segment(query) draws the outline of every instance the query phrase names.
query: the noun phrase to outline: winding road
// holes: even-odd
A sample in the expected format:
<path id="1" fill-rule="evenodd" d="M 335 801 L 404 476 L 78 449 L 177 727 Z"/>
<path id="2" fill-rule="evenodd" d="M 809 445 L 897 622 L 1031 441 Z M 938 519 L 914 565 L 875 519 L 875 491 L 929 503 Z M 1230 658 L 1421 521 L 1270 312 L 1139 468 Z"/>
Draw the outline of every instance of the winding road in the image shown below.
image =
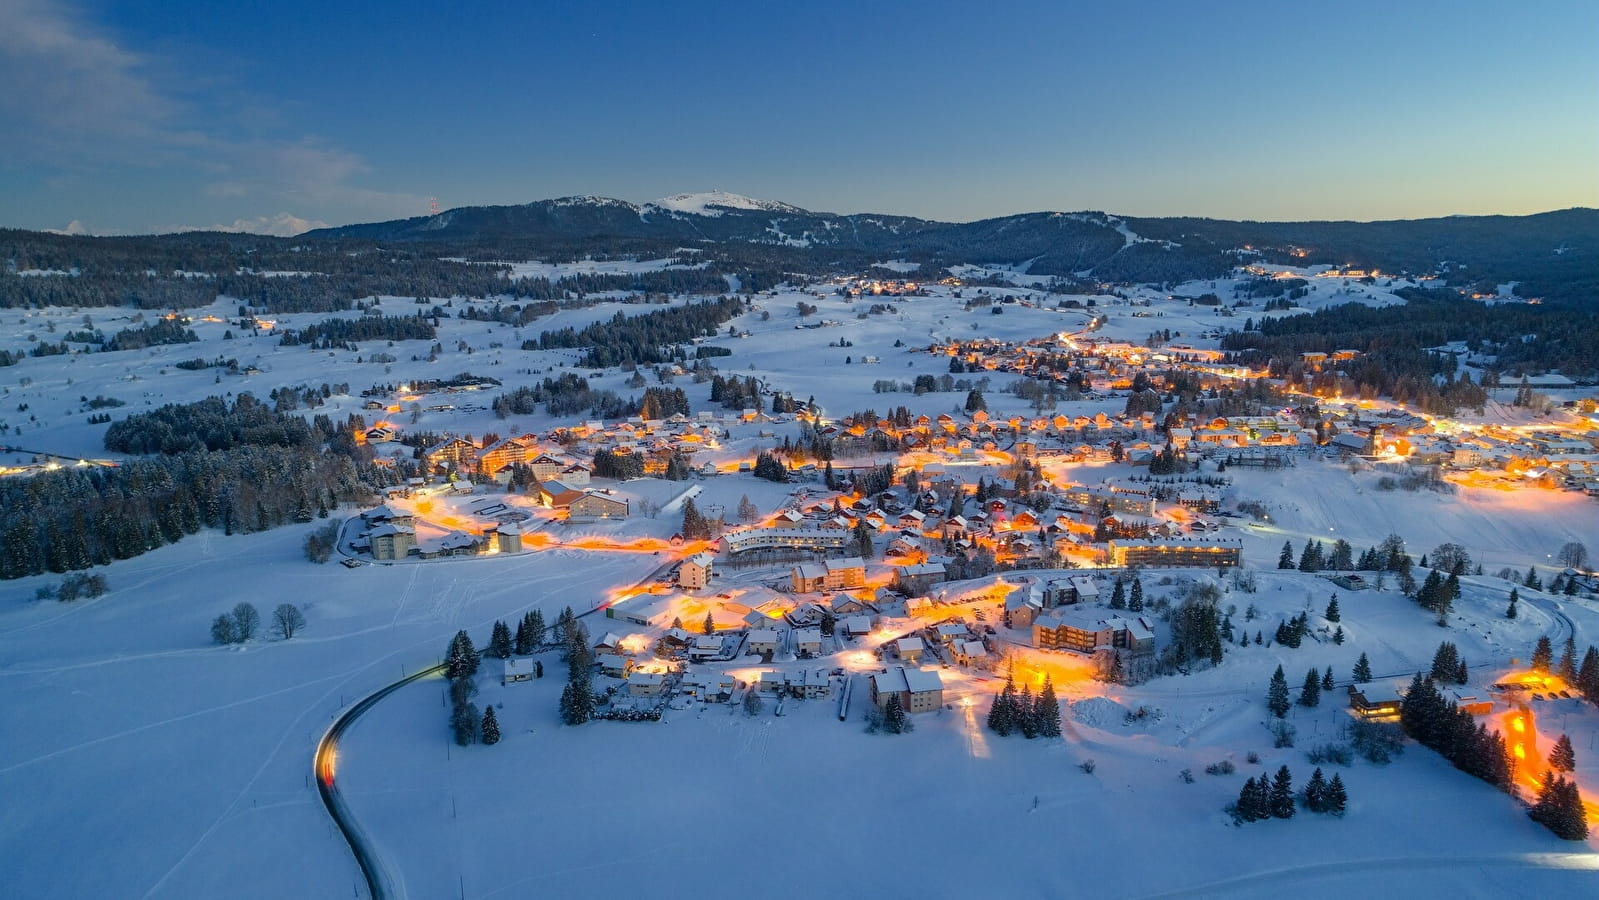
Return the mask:
<path id="1" fill-rule="evenodd" d="M 439 663 L 408 675 L 362 698 L 344 711 L 330 724 L 317 745 L 313 759 L 313 772 L 323 804 L 356 858 L 372 900 L 386 900 L 391 897 L 405 897 L 403 885 L 396 891 L 391 878 L 383 869 L 376 855 L 366 840 L 337 789 L 336 778 L 339 739 L 359 718 L 392 693 L 416 681 L 445 673 L 445 664 Z M 669 570 L 676 560 L 670 559 L 637 582 L 636 586 L 647 585 Z M 602 611 L 605 607 L 597 606 L 574 616 L 581 619 Z M 485 657 L 487 645 L 478 654 Z"/>

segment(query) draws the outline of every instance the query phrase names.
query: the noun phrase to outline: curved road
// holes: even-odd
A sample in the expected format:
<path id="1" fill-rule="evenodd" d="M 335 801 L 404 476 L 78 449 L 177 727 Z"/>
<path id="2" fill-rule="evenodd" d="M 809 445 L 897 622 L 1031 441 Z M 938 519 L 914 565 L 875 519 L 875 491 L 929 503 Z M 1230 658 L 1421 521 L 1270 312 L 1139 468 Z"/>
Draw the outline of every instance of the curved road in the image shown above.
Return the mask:
<path id="1" fill-rule="evenodd" d="M 382 869 L 337 790 L 335 779 L 338 741 L 357 719 L 390 694 L 418 680 L 443 673 L 446 665 L 440 663 L 420 670 L 390 684 L 363 698 L 341 713 L 327 729 L 318 743 L 313 760 L 313 770 L 322 802 L 356 858 L 372 900 L 385 900 L 392 896 L 389 877 Z M 636 583 L 643 586 L 656 579 L 675 562 L 669 560 Z M 574 616 L 581 619 L 602 611 L 603 607 L 595 607 Z M 486 656 L 487 645 L 478 651 L 480 656 Z M 402 889 L 397 896 L 405 896 Z"/>

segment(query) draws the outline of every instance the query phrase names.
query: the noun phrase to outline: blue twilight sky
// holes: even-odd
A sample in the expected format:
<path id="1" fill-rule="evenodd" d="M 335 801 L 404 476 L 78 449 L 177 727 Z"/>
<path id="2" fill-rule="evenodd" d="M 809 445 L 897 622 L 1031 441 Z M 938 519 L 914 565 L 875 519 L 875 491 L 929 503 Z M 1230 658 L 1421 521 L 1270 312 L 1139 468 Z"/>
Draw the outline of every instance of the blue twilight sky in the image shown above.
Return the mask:
<path id="1" fill-rule="evenodd" d="M 672 193 L 720 189 L 835 212 L 878 211 L 959 220 L 1043 209 L 1237 218 L 1390 218 L 1599 206 L 1599 2 L 1566 2 L 1154 2 L 669 2 L 609 3 L 213 2 L 0 0 L 0 226 L 124 232 L 219 226 L 271 231 L 424 214 L 433 196 L 446 208 L 590 193 L 642 202 Z"/>

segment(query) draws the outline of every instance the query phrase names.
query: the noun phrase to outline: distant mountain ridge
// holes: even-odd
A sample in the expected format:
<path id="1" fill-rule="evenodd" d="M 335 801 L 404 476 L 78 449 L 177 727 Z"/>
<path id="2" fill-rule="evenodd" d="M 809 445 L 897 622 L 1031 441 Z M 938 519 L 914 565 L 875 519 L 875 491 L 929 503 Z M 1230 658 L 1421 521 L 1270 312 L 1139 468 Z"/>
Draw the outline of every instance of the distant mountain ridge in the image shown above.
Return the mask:
<path id="1" fill-rule="evenodd" d="M 1219 277 L 1241 262 L 1352 265 L 1392 272 L 1453 272 L 1453 281 L 1487 279 L 1538 283 L 1539 290 L 1599 290 L 1599 210 L 1578 208 L 1521 216 L 1463 216 L 1391 221 L 1264 222 L 1185 217 L 1122 217 L 1100 212 L 1031 212 L 958 224 L 890 214 L 835 214 L 720 191 L 678 195 L 643 204 L 595 196 L 556 198 L 519 205 L 462 207 L 431 216 L 314 230 L 299 237 L 303 240 L 360 240 L 528 247 L 618 243 L 657 243 L 704 247 L 784 249 L 788 258 L 843 264 L 867 255 L 885 259 L 902 257 L 942 266 L 965 263 L 1025 265 L 1029 274 L 1087 278 L 1108 282 L 1162 282 Z"/>

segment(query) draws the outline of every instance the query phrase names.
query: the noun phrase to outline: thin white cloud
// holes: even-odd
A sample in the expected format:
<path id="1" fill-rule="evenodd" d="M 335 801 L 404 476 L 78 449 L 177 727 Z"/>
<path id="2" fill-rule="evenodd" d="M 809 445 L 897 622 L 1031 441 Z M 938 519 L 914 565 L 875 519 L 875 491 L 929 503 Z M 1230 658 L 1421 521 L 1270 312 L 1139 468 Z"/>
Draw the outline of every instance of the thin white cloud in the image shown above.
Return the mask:
<path id="1" fill-rule="evenodd" d="M 287 212 L 281 212 L 276 215 L 237 219 L 230 224 L 219 224 L 207 226 L 175 226 L 158 230 L 166 232 L 201 231 L 212 231 L 255 234 L 285 237 L 291 237 L 315 229 L 329 227 L 329 223 L 319 220 L 302 218 Z"/>
<path id="2" fill-rule="evenodd" d="M 418 212 L 426 205 L 425 197 L 360 188 L 351 182 L 370 171 L 360 156 L 313 136 L 238 140 L 213 130 L 227 126 L 207 118 L 202 128 L 200 112 L 163 87 L 156 73 L 170 68 L 172 63 L 128 49 L 61 0 L 0 0 L 0 127 L 0 141 L 8 163 L 75 171 L 96 171 L 118 166 L 168 168 L 205 179 L 195 185 L 196 196 L 243 201 L 255 208 L 292 205 L 352 217 L 386 217 Z M 238 220 L 268 228 L 288 228 L 284 215 Z"/>

